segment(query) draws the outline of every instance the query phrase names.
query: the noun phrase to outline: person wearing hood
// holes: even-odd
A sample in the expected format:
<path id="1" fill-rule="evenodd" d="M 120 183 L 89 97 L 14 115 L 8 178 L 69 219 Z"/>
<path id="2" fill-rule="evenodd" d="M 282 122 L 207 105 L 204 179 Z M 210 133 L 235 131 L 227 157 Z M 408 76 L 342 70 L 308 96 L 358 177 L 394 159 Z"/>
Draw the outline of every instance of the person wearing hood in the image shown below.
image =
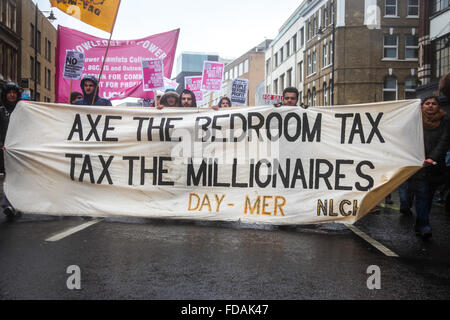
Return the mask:
<path id="1" fill-rule="evenodd" d="M 160 110 L 166 107 L 178 107 L 179 100 L 179 96 L 178 94 L 175 90 L 171 89 L 167 89 L 164 94 L 161 98 L 159 103 L 156 108 Z"/>
<path id="2" fill-rule="evenodd" d="M 16 83 L 12 82 L 8 82 L 2 90 L 1 96 L 0 117 L 0 132 L 1 154 L 1 160 L 0 169 L 2 174 L 4 174 L 4 163 L 3 152 L 4 144 L 11 115 L 15 108 L 17 104 L 21 99 L 21 95 L 23 91 Z M 16 215 L 16 210 L 12 206 L 4 194 L 1 201 L 1 206 L 3 209 L 4 214 L 6 214 L 9 220 L 13 219 Z"/>
<path id="3" fill-rule="evenodd" d="M 88 106 L 92 105 L 97 106 L 112 106 L 110 100 L 99 97 L 99 91 L 96 89 L 98 85 L 97 79 L 93 76 L 87 76 L 82 79 L 80 86 L 84 95 L 83 99 L 78 100 L 73 104 L 78 105 L 84 105 Z M 95 99 L 93 98 L 95 94 Z"/>

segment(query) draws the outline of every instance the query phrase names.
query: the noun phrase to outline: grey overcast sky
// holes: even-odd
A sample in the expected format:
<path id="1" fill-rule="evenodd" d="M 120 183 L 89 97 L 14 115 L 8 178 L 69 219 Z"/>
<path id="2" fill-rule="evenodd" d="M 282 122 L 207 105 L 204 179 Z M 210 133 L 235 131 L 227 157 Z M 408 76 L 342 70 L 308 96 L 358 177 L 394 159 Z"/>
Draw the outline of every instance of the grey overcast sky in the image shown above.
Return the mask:
<path id="1" fill-rule="evenodd" d="M 284 0 L 280 1 L 268 0 L 194 0 L 190 1 L 182 0 L 161 1 L 143 0 L 122 0 L 112 39 L 125 40 L 137 39 L 179 28 L 180 34 L 176 57 L 183 51 L 216 53 L 225 58 L 237 58 L 266 39 L 273 39 L 278 33 L 279 29 L 295 10 L 303 0 Z M 58 24 L 103 38 L 109 38 L 109 34 L 92 27 L 53 8 L 54 15 L 58 18 L 53 24 L 57 26 Z M 51 10 L 49 0 L 32 0 L 44 11 Z M 175 76 L 176 60 L 172 76 Z"/>

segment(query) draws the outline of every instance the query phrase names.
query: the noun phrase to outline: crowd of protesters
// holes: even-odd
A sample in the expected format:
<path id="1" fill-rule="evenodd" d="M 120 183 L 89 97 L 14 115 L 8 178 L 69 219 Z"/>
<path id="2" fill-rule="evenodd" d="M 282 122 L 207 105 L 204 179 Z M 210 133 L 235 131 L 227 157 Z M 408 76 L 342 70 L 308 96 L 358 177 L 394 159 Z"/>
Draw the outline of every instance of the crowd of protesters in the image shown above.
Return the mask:
<path id="1" fill-rule="evenodd" d="M 422 168 L 412 177 L 401 185 L 399 189 L 400 199 L 400 213 L 407 215 L 413 215 L 411 208 L 415 207 L 415 219 L 414 228 L 416 233 L 424 238 L 432 237 L 432 230 L 429 217 L 434 197 L 438 189 L 441 200 L 445 202 L 445 211 L 450 214 L 450 119 L 440 107 L 438 97 L 432 96 L 423 99 L 421 104 L 424 136 L 425 157 Z M 17 84 L 9 82 L 2 88 L 0 112 L 0 142 L 2 146 L 0 164 L 0 172 L 3 176 L 5 172 L 4 166 L 3 148 L 11 114 L 21 99 L 22 90 Z M 70 97 L 70 103 L 75 105 L 96 106 L 112 106 L 111 101 L 99 97 L 98 82 L 95 77 L 87 76 L 81 82 L 81 92 L 73 92 Z M 161 110 L 168 107 L 191 108 L 197 108 L 196 96 L 191 90 L 183 90 L 180 95 L 173 89 L 168 89 L 162 94 L 157 95 L 153 105 L 156 109 Z M 296 88 L 290 87 L 283 90 L 283 100 L 273 106 L 278 107 L 285 106 L 298 106 L 299 100 L 299 92 Z M 8 219 L 12 219 L 18 214 L 4 194 L 0 204 Z M 450 99 L 450 72 L 442 80 L 440 84 L 440 91 Z M 232 107 L 231 100 L 227 97 L 221 97 L 218 104 L 210 107 L 215 110 Z M 301 103 L 300 108 L 307 109 L 308 105 Z"/>

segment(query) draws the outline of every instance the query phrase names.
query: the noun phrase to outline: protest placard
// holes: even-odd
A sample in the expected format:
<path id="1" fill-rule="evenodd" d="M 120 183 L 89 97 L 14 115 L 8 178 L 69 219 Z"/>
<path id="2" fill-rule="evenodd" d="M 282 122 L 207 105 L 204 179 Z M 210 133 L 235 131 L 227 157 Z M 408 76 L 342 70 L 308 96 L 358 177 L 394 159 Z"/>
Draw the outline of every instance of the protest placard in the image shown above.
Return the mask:
<path id="1" fill-rule="evenodd" d="M 263 100 L 263 104 L 266 105 L 272 105 L 277 103 L 283 101 L 283 96 L 281 95 L 277 95 L 263 94 L 262 98 Z"/>
<path id="2" fill-rule="evenodd" d="M 63 74 L 63 78 L 67 79 L 76 80 L 80 80 L 83 74 L 84 62 L 85 55 L 82 53 L 75 51 L 71 51 L 67 50 L 66 52 L 64 68 Z"/>
<path id="3" fill-rule="evenodd" d="M 233 79 L 232 84 L 232 89 L 230 99 L 233 105 L 239 105 L 243 106 L 247 105 L 248 89 L 249 80 L 247 79 Z"/>
<path id="4" fill-rule="evenodd" d="M 202 82 L 201 89 L 205 91 L 221 91 L 224 67 L 224 63 L 217 62 L 205 61 L 204 64 L 202 78 Z"/>
<path id="5" fill-rule="evenodd" d="M 202 76 L 191 76 L 189 77 L 185 77 L 185 89 L 191 90 L 195 95 L 197 103 L 198 102 L 202 102 L 204 98 L 203 96 L 203 92 L 201 90 Z"/>
<path id="6" fill-rule="evenodd" d="M 143 85 L 143 91 L 151 91 L 159 89 L 164 90 L 165 85 L 164 76 L 164 71 L 163 61 L 160 59 L 146 59 L 142 61 Z"/>

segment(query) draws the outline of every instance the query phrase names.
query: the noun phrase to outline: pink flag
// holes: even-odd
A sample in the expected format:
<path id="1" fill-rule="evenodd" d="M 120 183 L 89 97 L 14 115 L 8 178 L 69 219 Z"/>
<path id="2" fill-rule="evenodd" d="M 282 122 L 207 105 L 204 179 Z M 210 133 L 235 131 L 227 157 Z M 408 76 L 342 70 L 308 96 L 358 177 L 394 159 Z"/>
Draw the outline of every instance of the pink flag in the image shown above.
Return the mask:
<path id="1" fill-rule="evenodd" d="M 172 71 L 180 29 L 171 31 L 136 40 L 112 40 L 99 87 L 99 96 L 111 100 L 123 99 L 127 97 L 133 97 L 147 99 L 153 99 L 153 91 L 144 92 L 143 85 L 142 61 L 146 59 L 157 58 L 164 61 L 164 76 L 170 78 Z M 58 26 L 58 42 L 56 62 L 56 102 L 64 103 L 68 101 L 70 89 L 70 80 L 63 78 L 64 62 L 66 50 L 75 51 L 85 54 L 85 61 L 83 75 L 92 75 L 98 78 L 102 65 L 108 40 L 99 38 L 71 29 Z M 80 81 L 74 81 L 72 91 L 80 91 Z"/>

